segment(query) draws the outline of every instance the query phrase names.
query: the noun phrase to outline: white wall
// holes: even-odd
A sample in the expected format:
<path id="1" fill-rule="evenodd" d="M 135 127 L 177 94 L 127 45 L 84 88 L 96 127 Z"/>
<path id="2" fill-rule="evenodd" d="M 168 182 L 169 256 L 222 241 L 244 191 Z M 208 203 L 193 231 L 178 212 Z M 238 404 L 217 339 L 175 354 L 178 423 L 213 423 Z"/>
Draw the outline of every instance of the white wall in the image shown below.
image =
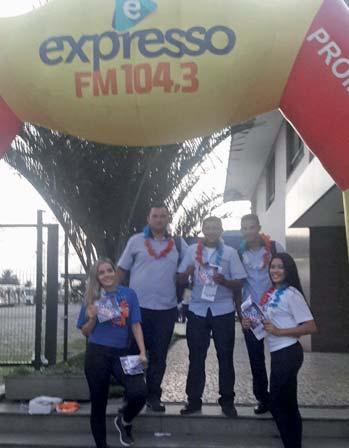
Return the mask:
<path id="1" fill-rule="evenodd" d="M 311 163 L 304 167 L 297 177 L 295 176 L 292 185 L 287 184 L 287 189 L 286 206 L 287 210 L 286 219 L 286 224 L 288 227 L 292 225 L 319 200 L 326 193 L 334 186 L 334 181 L 324 169 L 318 159 L 314 158 Z M 327 213 L 325 209 L 323 213 Z"/>
<path id="2" fill-rule="evenodd" d="M 278 240 L 284 247 L 286 243 L 285 230 L 285 208 L 286 182 L 286 127 L 285 123 L 281 128 L 273 147 L 273 151 L 275 151 L 275 196 L 274 200 L 267 210 L 266 207 L 266 171 L 265 169 L 258 183 L 254 196 L 254 211 L 259 217 L 263 232 L 270 235 L 273 240 Z"/>

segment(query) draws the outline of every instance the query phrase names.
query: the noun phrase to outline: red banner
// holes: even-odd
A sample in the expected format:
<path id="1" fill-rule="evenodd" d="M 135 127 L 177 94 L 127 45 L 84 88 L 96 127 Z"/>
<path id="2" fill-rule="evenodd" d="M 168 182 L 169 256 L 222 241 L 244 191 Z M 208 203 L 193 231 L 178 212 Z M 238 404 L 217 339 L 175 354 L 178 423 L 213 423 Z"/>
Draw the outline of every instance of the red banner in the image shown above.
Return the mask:
<path id="1" fill-rule="evenodd" d="M 0 158 L 5 154 L 14 138 L 18 133 L 21 127 L 22 123 L 17 117 L 10 109 L 4 100 L 0 96 Z"/>
<path id="2" fill-rule="evenodd" d="M 349 189 L 349 41 L 348 37 L 349 23 L 349 10 L 342 0 L 325 0 L 313 22 L 291 72 L 280 106 L 281 110 L 285 116 L 294 126 L 311 150 L 320 160 L 325 168 L 342 190 Z"/>

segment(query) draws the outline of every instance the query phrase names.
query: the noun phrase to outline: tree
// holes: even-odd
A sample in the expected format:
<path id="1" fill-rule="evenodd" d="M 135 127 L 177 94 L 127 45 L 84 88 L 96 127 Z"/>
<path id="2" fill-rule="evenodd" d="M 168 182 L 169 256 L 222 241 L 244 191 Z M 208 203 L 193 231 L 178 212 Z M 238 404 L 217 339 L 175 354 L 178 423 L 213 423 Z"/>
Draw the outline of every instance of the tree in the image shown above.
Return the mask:
<path id="1" fill-rule="evenodd" d="M 46 201 L 69 236 L 70 239 L 86 271 L 97 256 L 107 255 L 113 258 L 123 249 L 126 239 L 133 233 L 142 229 L 148 207 L 153 203 L 166 202 L 172 212 L 176 211 L 187 193 L 193 188 L 196 178 L 190 174 L 214 148 L 218 144 L 230 135 L 230 129 L 225 129 L 211 136 L 198 138 L 183 143 L 147 148 L 114 147 L 98 144 L 28 124 L 25 124 L 19 137 L 6 157 L 7 162 L 16 169 L 33 185 Z"/>
<path id="2" fill-rule="evenodd" d="M 201 224 L 204 218 L 208 216 L 213 214 L 214 210 L 222 204 L 222 194 L 214 195 L 208 195 L 204 193 L 189 207 L 183 207 L 184 211 L 183 215 L 179 220 L 177 224 L 175 233 L 180 235 L 191 236 L 197 236 L 201 231 Z M 224 219 L 226 216 L 225 214 L 224 216 L 219 216 Z"/>
<path id="3" fill-rule="evenodd" d="M 67 234 L 86 271 L 97 257 L 107 255 L 113 260 L 120 254 L 129 236 L 143 228 L 147 211 L 151 204 L 165 202 L 173 214 L 177 211 L 185 198 L 192 190 L 200 176 L 194 172 L 218 144 L 234 133 L 245 133 L 254 126 L 255 119 L 248 122 L 224 129 L 210 136 L 196 138 L 184 142 L 165 146 L 149 147 L 118 147 L 99 144 L 29 124 L 24 125 L 20 135 L 15 141 L 11 150 L 7 154 L 5 160 L 28 180 L 46 201 Z M 179 229 L 187 235 L 194 222 L 194 208 L 186 213 L 188 222 L 182 219 Z M 210 210 L 210 197 L 205 196 L 202 203 L 196 201 L 196 215 L 199 220 L 203 212 Z M 213 203 L 217 203 L 218 199 L 212 198 Z"/>
<path id="4" fill-rule="evenodd" d="M 1 275 L 0 280 L 0 284 L 7 285 L 19 285 L 20 283 L 18 278 L 17 275 L 13 274 L 13 271 L 9 269 L 5 269 Z"/>

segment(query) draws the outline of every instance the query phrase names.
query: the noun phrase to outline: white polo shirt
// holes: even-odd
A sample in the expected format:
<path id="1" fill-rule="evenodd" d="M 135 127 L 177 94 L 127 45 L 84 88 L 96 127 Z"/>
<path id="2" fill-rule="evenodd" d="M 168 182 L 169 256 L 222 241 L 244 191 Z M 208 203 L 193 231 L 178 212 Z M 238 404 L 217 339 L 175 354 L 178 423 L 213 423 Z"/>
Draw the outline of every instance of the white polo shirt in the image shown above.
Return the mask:
<path id="1" fill-rule="evenodd" d="M 295 287 L 288 287 L 281 295 L 279 303 L 274 308 L 272 305 L 275 298 L 276 291 L 271 294 L 270 298 L 263 308 L 263 311 L 267 319 L 278 328 L 283 329 L 296 327 L 302 323 L 313 320 L 313 316 L 302 294 Z M 269 333 L 267 337 L 269 344 L 270 352 L 276 351 L 294 344 L 298 341 L 298 338 L 287 336 L 276 336 Z"/>
<path id="2" fill-rule="evenodd" d="M 128 242 L 124 251 L 117 264 L 121 268 L 130 272 L 130 286 L 136 293 L 141 307 L 153 310 L 168 310 L 177 306 L 176 287 L 176 275 L 178 260 L 183 258 L 188 246 L 182 238 L 181 243 L 181 254 L 178 254 L 175 244 L 168 256 L 157 259 L 149 255 L 148 251 L 145 245 L 145 238 L 142 232 L 131 237 Z M 155 240 L 151 237 L 151 244 L 155 252 L 158 254 L 167 247 L 169 237 L 161 240 Z"/>

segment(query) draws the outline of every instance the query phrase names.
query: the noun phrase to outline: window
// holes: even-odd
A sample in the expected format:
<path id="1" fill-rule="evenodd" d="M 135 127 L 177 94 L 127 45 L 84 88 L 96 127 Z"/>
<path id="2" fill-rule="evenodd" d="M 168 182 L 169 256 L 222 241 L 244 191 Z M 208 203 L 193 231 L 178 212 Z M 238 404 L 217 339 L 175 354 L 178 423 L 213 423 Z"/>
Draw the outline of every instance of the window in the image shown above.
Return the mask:
<path id="1" fill-rule="evenodd" d="M 290 176 L 297 166 L 304 155 L 305 151 L 303 141 L 293 129 L 291 125 L 287 123 L 287 139 L 286 143 L 287 147 L 286 146 L 287 158 L 287 178 Z"/>
<path id="2" fill-rule="evenodd" d="M 275 196 L 275 155 L 274 153 L 268 164 L 266 170 L 266 209 L 268 209 L 274 200 Z"/>

